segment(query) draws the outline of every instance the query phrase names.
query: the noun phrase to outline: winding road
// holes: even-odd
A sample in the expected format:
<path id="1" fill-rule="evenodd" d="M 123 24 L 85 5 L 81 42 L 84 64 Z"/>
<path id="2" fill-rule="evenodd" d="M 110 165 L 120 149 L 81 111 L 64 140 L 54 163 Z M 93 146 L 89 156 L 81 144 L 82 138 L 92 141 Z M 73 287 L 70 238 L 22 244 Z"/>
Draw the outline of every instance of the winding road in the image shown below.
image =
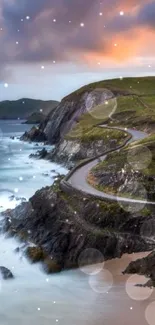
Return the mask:
<path id="1" fill-rule="evenodd" d="M 107 199 L 111 201 L 118 201 L 124 203 L 144 204 L 144 205 L 148 204 L 155 205 L 155 202 L 144 200 L 121 197 L 105 193 L 106 192 L 100 191 L 91 186 L 87 181 L 87 177 L 92 168 L 96 166 L 98 164 L 99 160 L 98 158 L 94 158 L 94 160 L 90 162 L 86 162 L 86 164 L 80 167 L 73 172 L 67 179 L 68 184 L 69 184 L 74 188 L 83 192 L 84 193 L 95 196 L 101 199 Z M 148 134 L 144 132 L 132 129 L 113 127 L 115 129 L 119 130 L 124 131 L 132 136 L 132 138 L 128 141 L 126 145 L 130 142 L 143 139 L 149 136 L 148 135 Z M 107 155 L 106 154 L 100 157 L 100 161 L 104 161 L 105 160 Z M 108 126 L 102 125 L 99 126 L 102 127 L 106 127 Z M 118 150 L 117 148 L 116 151 Z"/>

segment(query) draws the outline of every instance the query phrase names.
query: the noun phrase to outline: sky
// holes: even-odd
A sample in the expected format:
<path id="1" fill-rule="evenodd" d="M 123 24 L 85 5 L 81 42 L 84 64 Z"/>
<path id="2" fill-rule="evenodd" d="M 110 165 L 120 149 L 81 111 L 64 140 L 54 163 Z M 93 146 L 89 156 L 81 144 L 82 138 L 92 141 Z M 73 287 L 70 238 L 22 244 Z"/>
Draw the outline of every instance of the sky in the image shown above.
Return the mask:
<path id="1" fill-rule="evenodd" d="M 41 99 L 54 99 L 59 100 L 66 95 L 76 89 L 86 84 L 94 81 L 112 78 L 128 76 L 132 76 L 155 75 L 155 44 L 154 40 L 155 32 L 155 1 L 144 0 L 44 0 L 0 0 L 0 100 L 15 99 L 25 97 Z"/>

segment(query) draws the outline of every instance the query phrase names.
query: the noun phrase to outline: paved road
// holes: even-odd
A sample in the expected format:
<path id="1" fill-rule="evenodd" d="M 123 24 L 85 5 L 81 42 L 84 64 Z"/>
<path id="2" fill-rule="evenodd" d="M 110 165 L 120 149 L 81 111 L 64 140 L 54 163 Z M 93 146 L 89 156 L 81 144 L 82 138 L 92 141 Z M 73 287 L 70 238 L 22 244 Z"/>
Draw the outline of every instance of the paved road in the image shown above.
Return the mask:
<path id="1" fill-rule="evenodd" d="M 88 163 L 77 170 L 74 173 L 68 180 L 68 183 L 72 185 L 73 187 L 86 193 L 94 195 L 100 198 L 103 198 L 108 199 L 113 201 L 117 201 L 127 203 L 148 204 L 148 201 L 142 200 L 138 200 L 127 198 L 125 198 L 105 193 L 96 189 L 87 183 L 87 177 L 91 169 L 97 165 L 99 161 L 96 157 L 93 161 Z M 138 140 L 146 138 L 148 135 L 147 133 L 131 129 L 113 127 L 115 128 L 130 133 L 132 136 L 132 138 L 129 142 Z M 103 155 L 100 159 L 100 160 L 104 161 L 107 155 Z M 150 202 L 149 200 L 149 204 L 155 204 L 155 202 Z M 106 127 L 105 125 L 101 125 L 100 127 Z"/>

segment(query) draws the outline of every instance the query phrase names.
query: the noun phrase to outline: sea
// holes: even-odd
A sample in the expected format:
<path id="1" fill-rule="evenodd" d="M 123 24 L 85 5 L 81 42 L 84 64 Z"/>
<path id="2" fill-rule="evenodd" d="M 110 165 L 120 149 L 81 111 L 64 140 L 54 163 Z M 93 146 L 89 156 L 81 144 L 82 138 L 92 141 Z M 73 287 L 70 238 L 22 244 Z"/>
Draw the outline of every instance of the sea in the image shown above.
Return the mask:
<path id="1" fill-rule="evenodd" d="M 7 238 L 4 234 L 0 234 L 0 266 L 4 266 L 10 269 L 14 275 L 14 279 L 5 281 L 0 277 L 0 325 L 56 325 L 54 324 L 66 325 L 154 325 L 155 315 L 155 295 L 153 290 L 135 286 L 136 283 L 146 282 L 146 280 L 139 276 L 134 277 L 132 276 L 123 275 L 122 271 L 128 264 L 132 260 L 145 255 L 146 254 L 136 254 L 126 255 L 119 259 L 111 260 L 101 264 L 83 268 L 80 267 L 76 270 L 65 271 L 59 274 L 52 275 L 48 275 L 44 273 L 40 264 L 32 265 L 25 257 L 22 252 L 17 253 L 15 249 L 23 244 L 12 238 Z M 13 208 L 23 200 L 27 200 L 39 189 L 45 186 L 52 184 L 57 173 L 64 174 L 68 171 L 61 166 L 45 160 L 29 158 L 29 155 L 42 148 L 44 144 L 27 143 L 19 140 L 20 136 L 31 127 L 18 120 L 19 121 L 0 121 L 0 211 Z M 47 147 L 47 150 L 52 148 Z"/>

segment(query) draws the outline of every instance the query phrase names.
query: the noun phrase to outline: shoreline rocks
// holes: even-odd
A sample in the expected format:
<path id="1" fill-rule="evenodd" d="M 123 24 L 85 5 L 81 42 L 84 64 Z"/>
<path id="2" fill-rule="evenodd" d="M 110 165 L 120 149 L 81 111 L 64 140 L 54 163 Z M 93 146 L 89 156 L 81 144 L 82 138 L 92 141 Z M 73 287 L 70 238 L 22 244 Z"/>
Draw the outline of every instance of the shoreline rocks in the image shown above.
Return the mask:
<path id="1" fill-rule="evenodd" d="M 47 140 L 47 138 L 44 132 L 38 127 L 36 127 L 34 126 L 28 133 L 27 131 L 21 136 L 20 140 L 25 141 L 31 141 L 42 142 L 46 142 Z"/>
<path id="2" fill-rule="evenodd" d="M 67 269 L 79 266 L 79 257 L 82 252 L 89 248 L 98 250 L 103 256 L 105 260 L 120 257 L 125 253 L 139 252 L 144 251 L 149 251 L 155 248 L 155 243 L 141 235 L 139 226 L 145 224 L 146 220 L 142 215 L 132 215 L 126 212 L 116 203 L 110 203 L 91 198 L 72 192 L 69 194 L 64 193 L 60 188 L 60 183 L 61 177 L 57 179 L 52 186 L 44 188 L 36 192 L 29 202 L 24 202 L 13 210 L 10 210 L 4 213 L 4 231 L 16 237 L 25 242 L 30 242 L 39 247 L 39 256 L 38 251 L 34 253 L 34 248 L 29 249 L 34 255 L 33 260 L 40 260 L 42 255 L 43 265 L 46 264 L 45 269 L 53 273 L 52 269 L 61 270 Z M 47 257 L 48 263 L 44 263 Z M 86 257 L 85 263 L 87 264 L 88 260 Z"/>
<path id="3" fill-rule="evenodd" d="M 3 266 L 0 266 L 0 274 L 4 280 L 13 279 L 14 277 L 11 271 L 7 268 Z"/>
<path id="4" fill-rule="evenodd" d="M 144 285 L 147 286 L 154 286 L 155 288 L 155 251 L 152 251 L 149 255 L 141 259 L 135 260 L 137 261 L 132 261 L 124 271 L 123 274 L 137 274 L 146 276 L 147 277 L 151 279 Z"/>

